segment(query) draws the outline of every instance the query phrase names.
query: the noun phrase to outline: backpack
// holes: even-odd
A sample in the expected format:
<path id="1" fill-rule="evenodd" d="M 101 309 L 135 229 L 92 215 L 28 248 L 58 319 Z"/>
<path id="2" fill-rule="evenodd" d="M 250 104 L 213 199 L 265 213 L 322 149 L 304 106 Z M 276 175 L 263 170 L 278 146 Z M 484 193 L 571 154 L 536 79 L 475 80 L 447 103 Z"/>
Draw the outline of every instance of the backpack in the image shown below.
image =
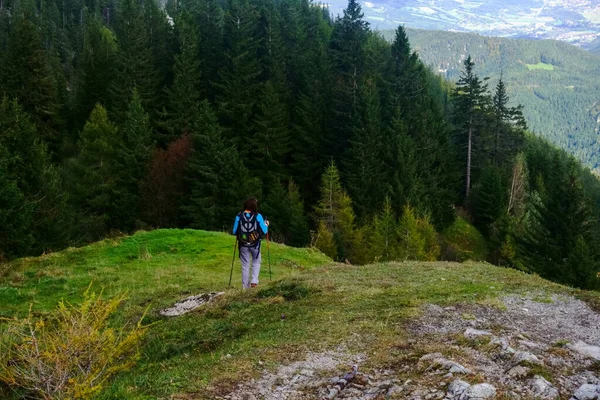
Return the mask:
<path id="1" fill-rule="evenodd" d="M 239 224 L 236 233 L 240 245 L 247 247 L 253 247 L 257 245 L 260 239 L 259 225 L 257 219 L 257 214 L 252 213 L 248 217 L 244 211 L 237 215 L 239 216 Z"/>

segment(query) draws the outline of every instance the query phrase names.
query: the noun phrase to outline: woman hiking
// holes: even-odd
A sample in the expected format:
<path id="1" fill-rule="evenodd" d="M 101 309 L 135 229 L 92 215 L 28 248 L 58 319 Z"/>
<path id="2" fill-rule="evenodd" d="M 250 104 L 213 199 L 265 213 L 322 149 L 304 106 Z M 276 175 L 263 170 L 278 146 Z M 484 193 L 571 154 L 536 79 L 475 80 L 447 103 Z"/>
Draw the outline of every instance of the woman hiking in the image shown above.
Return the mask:
<path id="1" fill-rule="evenodd" d="M 264 220 L 263 216 L 257 212 L 257 200 L 254 198 L 248 198 L 244 204 L 244 210 L 236 216 L 233 228 L 233 234 L 237 236 L 239 247 L 239 255 L 242 267 L 242 284 L 244 289 L 257 287 L 261 262 L 261 238 L 268 233 L 268 228 L 269 222 Z M 250 281 L 250 265 L 252 262 L 252 277 Z"/>

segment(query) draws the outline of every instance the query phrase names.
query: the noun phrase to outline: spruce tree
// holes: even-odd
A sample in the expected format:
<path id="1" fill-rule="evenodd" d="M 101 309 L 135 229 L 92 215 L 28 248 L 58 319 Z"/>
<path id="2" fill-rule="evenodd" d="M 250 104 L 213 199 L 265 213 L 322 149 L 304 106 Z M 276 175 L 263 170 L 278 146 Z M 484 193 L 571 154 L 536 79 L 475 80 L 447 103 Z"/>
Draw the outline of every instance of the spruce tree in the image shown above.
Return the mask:
<path id="1" fill-rule="evenodd" d="M 224 22 L 224 49 L 225 63 L 219 71 L 216 87 L 217 93 L 218 115 L 227 136 L 239 147 L 242 157 L 245 158 L 252 151 L 249 147 L 242 144 L 253 134 L 252 123 L 257 99 L 255 94 L 259 92 L 260 85 L 259 78 L 262 72 L 262 68 L 258 61 L 257 52 L 260 42 L 257 35 L 258 17 L 258 12 L 255 6 L 248 0 L 227 0 Z"/>
<path id="2" fill-rule="evenodd" d="M 192 226 L 202 229 L 228 229 L 231 222 L 239 210 L 240 203 L 247 197 L 253 195 L 259 198 L 260 190 L 260 182 L 251 176 L 241 160 L 235 147 L 230 140 L 226 138 L 209 103 L 205 100 L 200 105 L 200 110 L 193 128 L 192 139 L 192 152 L 188 161 L 186 177 L 190 190 L 189 202 L 182 207 L 189 217 Z"/>
<path id="3" fill-rule="evenodd" d="M 153 133 L 149 117 L 142 105 L 138 92 L 134 89 L 128 108 L 125 121 L 120 133 L 122 139 L 117 157 L 117 176 L 116 190 L 120 193 L 115 199 L 115 219 L 120 229 L 127 231 L 132 231 L 141 219 L 140 210 L 141 201 L 140 196 L 140 184 L 146 173 L 147 168 L 153 149 Z"/>
<path id="4" fill-rule="evenodd" d="M 173 69 L 174 75 L 174 81 L 172 87 L 166 90 L 168 101 L 168 109 L 162 115 L 164 122 L 166 134 L 162 141 L 166 143 L 186 132 L 190 132 L 194 120 L 198 111 L 198 105 L 201 96 L 199 91 L 201 78 L 201 72 L 198 48 L 199 38 L 198 29 L 193 20 L 191 14 L 182 10 L 177 16 L 175 20 L 177 42 L 179 46 L 179 52 L 175 57 L 175 61 Z"/>
<path id="5" fill-rule="evenodd" d="M 321 191 L 321 198 L 315 209 L 318 220 L 318 226 L 333 235 L 338 260 L 353 260 L 353 251 L 360 251 L 357 249 L 353 250 L 355 243 L 355 216 L 352 207 L 352 202 L 350 198 L 342 188 L 339 172 L 333 161 L 322 176 Z M 323 233 L 323 238 L 329 238 L 328 233 Z M 324 245 L 329 249 L 330 245 L 327 240 Z"/>
<path id="6" fill-rule="evenodd" d="M 15 100 L 10 101 L 5 98 L 0 102 L 0 145 L 2 156 L 0 163 L 3 170 L 3 184 L 7 193 L 11 193 L 20 201 L 17 208 L 7 206 L 5 210 L 13 221 L 19 220 L 28 233 L 23 239 L 24 247 L 19 251 L 31 251 L 38 254 L 45 250 L 58 248 L 66 244 L 69 232 L 69 222 L 62 183 L 55 169 L 51 164 L 46 145 L 40 139 L 35 125 L 29 116 Z M 16 249 L 12 254 L 17 255 Z M 28 254 L 21 252 L 20 255 Z"/>
<path id="7" fill-rule="evenodd" d="M 487 85 L 481 81 L 474 71 L 474 63 L 469 55 L 464 62 L 464 68 L 453 94 L 454 103 L 456 108 L 455 113 L 456 123 L 459 131 L 460 143 L 465 145 L 466 149 L 465 160 L 465 197 L 469 197 L 472 183 L 473 152 L 474 143 L 478 136 L 482 136 L 481 127 L 481 122 L 488 110 L 489 96 L 487 92 Z"/>
<path id="8" fill-rule="evenodd" d="M 493 162 L 497 166 L 508 160 L 512 159 L 516 151 L 521 147 L 523 139 L 522 132 L 528 128 L 522 112 L 522 106 L 512 107 L 508 105 L 510 99 L 507 93 L 506 87 L 502 75 L 496 87 L 492 102 L 494 139 L 492 157 Z"/>
<path id="9" fill-rule="evenodd" d="M 386 194 L 389 190 L 390 174 L 387 172 L 391 169 L 386 154 L 389 150 L 388 143 L 383 135 L 384 129 L 381 120 L 381 108 L 378 91 L 373 80 L 369 80 L 361 86 L 360 99 L 356 112 L 354 125 L 349 147 L 344 158 L 344 173 L 349 193 L 352 198 L 359 217 L 371 219 L 378 207 L 383 201 Z"/>
<path id="10" fill-rule="evenodd" d="M 364 77 L 365 68 L 364 45 L 368 35 L 369 23 L 363 20 L 364 15 L 358 0 L 349 0 L 347 8 L 343 12 L 343 16 L 338 18 L 335 22 L 331 40 L 331 51 L 333 71 L 337 75 L 334 83 L 332 101 L 332 121 L 334 137 L 333 146 L 333 154 L 336 159 L 347 149 L 349 134 L 352 130 L 353 120 L 359 101 L 359 87 Z"/>
<path id="11" fill-rule="evenodd" d="M 268 185 L 285 176 L 285 162 L 289 150 L 290 134 L 288 129 L 289 123 L 288 113 L 284 103 L 278 94 L 273 82 L 267 82 L 264 87 L 258 107 L 258 111 L 254 121 L 256 133 L 249 138 L 248 143 L 252 150 L 248 155 L 248 165 L 253 175 L 259 177 L 264 184 Z"/>
<path id="12" fill-rule="evenodd" d="M 118 228 L 118 222 L 115 218 L 115 199 L 118 194 L 118 151 L 122 144 L 121 137 L 116 126 L 109 119 L 106 109 L 102 105 L 97 105 L 92 112 L 89 119 L 80 135 L 78 146 L 79 153 L 69 164 L 69 185 L 72 189 L 72 197 L 75 205 L 79 207 L 82 214 L 80 221 L 81 234 L 91 239 L 100 237 L 110 230 Z"/>
<path id="13" fill-rule="evenodd" d="M 372 231 L 370 238 L 369 251 L 371 254 L 370 258 L 374 261 L 389 261 L 395 259 L 398 249 L 398 238 L 397 223 L 390 196 L 386 196 L 382 207 L 379 213 L 373 218 Z"/>
<path id="14" fill-rule="evenodd" d="M 153 52 L 153 45 L 145 21 L 145 13 L 143 4 L 135 0 L 122 0 L 118 9 L 118 17 L 116 29 L 118 40 L 118 48 L 114 74 L 115 78 L 110 86 L 111 92 L 111 104 L 110 109 L 117 121 L 124 121 L 129 99 L 133 90 L 137 88 L 143 107 L 147 110 L 155 110 L 158 105 L 159 89 L 160 82 Z"/>
<path id="15" fill-rule="evenodd" d="M 5 76 L 1 91 L 11 98 L 16 98 L 26 111 L 32 116 L 41 136 L 45 142 L 52 145 L 52 150 L 56 150 L 60 139 L 58 131 L 61 123 L 60 116 L 60 103 L 56 77 L 49 62 L 36 21 L 32 16 L 33 11 L 27 9 L 20 13 L 15 15 L 14 27 L 8 43 L 8 49 L 5 60 Z"/>
<path id="16" fill-rule="evenodd" d="M 111 30 L 104 26 L 100 18 L 92 15 L 87 15 L 83 36 L 83 48 L 80 58 L 76 88 L 77 109 L 75 111 L 76 127 L 77 131 L 82 128 L 96 104 L 110 105 L 110 93 L 109 89 L 114 78 L 114 72 L 117 49 L 117 40 L 115 35 Z"/>

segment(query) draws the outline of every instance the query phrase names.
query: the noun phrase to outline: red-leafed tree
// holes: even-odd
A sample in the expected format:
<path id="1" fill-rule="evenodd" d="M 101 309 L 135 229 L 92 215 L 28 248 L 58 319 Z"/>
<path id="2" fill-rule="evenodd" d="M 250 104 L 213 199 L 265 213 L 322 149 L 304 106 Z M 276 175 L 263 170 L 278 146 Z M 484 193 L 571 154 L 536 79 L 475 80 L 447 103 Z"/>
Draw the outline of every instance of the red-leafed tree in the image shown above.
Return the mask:
<path id="1" fill-rule="evenodd" d="M 187 134 L 170 143 L 166 150 L 160 148 L 155 151 L 149 165 L 147 174 L 142 185 L 142 200 L 146 222 L 153 226 L 160 227 L 176 227 L 180 225 L 180 200 L 186 189 L 184 177 L 186 165 L 191 152 L 191 136 Z"/>

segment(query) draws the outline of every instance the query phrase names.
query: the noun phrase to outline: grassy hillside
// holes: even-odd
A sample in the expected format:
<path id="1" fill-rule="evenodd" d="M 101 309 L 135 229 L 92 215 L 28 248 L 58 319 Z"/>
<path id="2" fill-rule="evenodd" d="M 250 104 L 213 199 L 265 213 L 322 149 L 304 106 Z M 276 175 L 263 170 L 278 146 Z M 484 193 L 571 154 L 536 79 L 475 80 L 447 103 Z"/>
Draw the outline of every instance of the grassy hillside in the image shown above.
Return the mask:
<path id="1" fill-rule="evenodd" d="M 127 289 L 131 296 L 121 312 L 121 319 L 135 319 L 149 303 L 148 322 L 154 322 L 143 348 L 143 357 L 133 370 L 119 377 L 102 395 L 103 399 L 150 399 L 165 398 L 188 399 L 212 398 L 239 383 L 258 376 L 263 368 L 272 368 L 282 362 L 301 359 L 306 352 L 328 349 L 343 343 L 352 350 L 370 354 L 367 367 L 392 362 L 390 349 L 401 345 L 408 338 L 404 326 L 407 320 L 419 314 L 425 303 L 444 305 L 460 303 L 497 304 L 498 296 L 513 293 L 523 294 L 539 291 L 585 295 L 592 301 L 600 300 L 597 295 L 572 290 L 514 270 L 499 268 L 483 263 L 393 263 L 358 266 L 334 264 L 321 254 L 307 249 L 295 249 L 277 245 L 271 247 L 274 281 L 269 284 L 266 264 L 262 271 L 262 281 L 259 289 L 244 291 L 233 289 L 205 308 L 177 318 L 162 318 L 157 313 L 159 309 L 188 294 L 226 289 L 233 239 L 223 234 L 188 230 L 160 230 L 102 242 L 80 249 L 72 249 L 43 257 L 20 260 L 4 266 L 0 284 L 0 308 L 5 316 L 23 313 L 32 301 L 36 312 L 49 310 L 61 296 L 75 301 L 91 281 L 108 294 Z M 236 266 L 235 283 L 239 286 L 239 262 Z"/>
<path id="2" fill-rule="evenodd" d="M 407 29 L 411 44 L 425 63 L 451 80 L 458 80 L 466 55 L 471 55 L 476 65 L 476 73 L 482 77 L 490 76 L 489 87 L 493 89 L 502 71 L 507 82 L 509 94 L 513 102 L 522 104 L 526 107 L 523 112 L 529 124 L 530 129 L 574 155 L 590 168 L 598 170 L 600 163 L 600 143 L 596 140 L 600 126 L 600 72 L 600 56 L 563 42 L 546 40 L 509 39 L 483 36 L 477 34 Z M 393 32 L 385 30 L 384 35 L 388 38 L 393 38 Z"/>

